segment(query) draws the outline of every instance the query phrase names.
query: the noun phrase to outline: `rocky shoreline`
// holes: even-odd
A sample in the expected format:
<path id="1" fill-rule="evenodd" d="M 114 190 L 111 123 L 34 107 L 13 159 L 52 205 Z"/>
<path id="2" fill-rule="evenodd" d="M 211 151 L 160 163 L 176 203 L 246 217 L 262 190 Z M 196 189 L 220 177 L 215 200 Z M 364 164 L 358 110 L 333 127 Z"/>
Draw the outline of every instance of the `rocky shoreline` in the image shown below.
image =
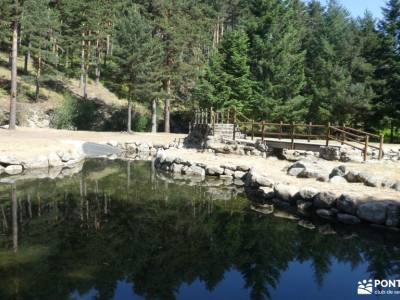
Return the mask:
<path id="1" fill-rule="evenodd" d="M 225 165 L 208 165 L 203 162 L 198 162 L 186 160 L 168 153 L 167 149 L 182 149 L 183 145 L 180 141 L 163 144 L 154 144 L 142 142 L 117 142 L 109 141 L 97 144 L 107 146 L 118 151 L 94 155 L 88 152 L 83 142 L 75 143 L 73 148 L 66 151 L 58 151 L 37 157 L 33 160 L 19 160 L 12 156 L 0 156 L 0 172 L 10 176 L 1 176 L 0 183 L 9 183 L 16 179 L 31 177 L 42 178 L 46 177 L 55 178 L 69 175 L 80 171 L 85 159 L 89 157 L 102 157 L 110 159 L 121 158 L 147 160 L 155 157 L 154 165 L 157 169 L 184 177 L 197 178 L 203 181 L 206 176 L 217 178 L 225 185 L 237 186 L 244 189 L 251 200 L 253 209 L 264 214 L 272 213 L 275 207 L 287 209 L 301 216 L 322 218 L 328 221 L 354 225 L 364 223 L 369 223 L 379 227 L 395 230 L 400 230 L 400 199 L 376 199 L 372 197 L 363 200 L 344 192 L 339 194 L 328 191 L 319 190 L 313 187 L 301 187 L 281 182 L 276 182 L 265 174 L 242 163 Z M 334 184 L 342 181 L 353 182 L 361 182 L 368 186 L 387 187 L 400 191 L 400 182 L 377 178 L 369 174 L 346 170 L 345 165 L 326 172 L 313 165 L 312 160 L 299 160 L 287 168 L 287 174 L 301 178 L 312 178 Z M 301 219 L 302 227 L 313 227 L 306 221 Z"/>
<path id="2" fill-rule="evenodd" d="M 366 223 L 379 227 L 400 231 L 400 199 L 381 199 L 370 197 L 364 200 L 344 192 L 339 194 L 310 187 L 303 187 L 277 182 L 253 168 L 242 164 L 232 165 L 209 166 L 201 162 L 190 161 L 171 155 L 167 151 L 161 150 L 156 153 L 155 167 L 161 170 L 185 176 L 197 177 L 203 179 L 207 176 L 217 177 L 225 183 L 244 187 L 247 194 L 253 202 L 254 210 L 267 214 L 272 213 L 275 206 L 288 209 L 302 216 L 315 216 L 330 221 L 351 225 Z M 340 175 L 338 171 L 342 171 L 341 177 L 353 178 L 355 174 L 341 170 L 331 170 L 337 174 L 330 179 Z"/>

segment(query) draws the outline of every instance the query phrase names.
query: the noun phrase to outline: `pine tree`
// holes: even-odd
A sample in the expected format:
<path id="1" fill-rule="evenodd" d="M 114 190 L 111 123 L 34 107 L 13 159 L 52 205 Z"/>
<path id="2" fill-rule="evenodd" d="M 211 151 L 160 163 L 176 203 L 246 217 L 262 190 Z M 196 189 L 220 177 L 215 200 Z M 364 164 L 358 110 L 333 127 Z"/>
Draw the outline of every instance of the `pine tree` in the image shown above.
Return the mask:
<path id="1" fill-rule="evenodd" d="M 116 25 L 116 37 L 117 47 L 115 51 L 115 55 L 119 68 L 115 74 L 121 86 L 121 94 L 128 99 L 128 115 L 127 130 L 131 133 L 132 123 L 131 117 L 132 115 L 132 101 L 142 99 L 155 100 L 160 89 L 160 79 L 157 75 L 156 68 L 159 64 L 161 59 L 161 50 L 159 40 L 152 36 L 152 28 L 146 19 L 140 14 L 138 5 L 129 5 L 124 8 Z"/>
<path id="2" fill-rule="evenodd" d="M 400 0 L 389 0 L 386 6 L 383 10 L 383 19 L 380 24 L 380 28 L 382 33 L 382 45 L 380 50 L 378 68 L 376 72 L 378 79 L 382 81 L 379 90 L 378 88 L 379 97 L 376 106 L 377 113 L 376 117 L 384 121 L 382 125 L 390 127 L 390 138 L 393 143 L 395 131 L 400 127 L 400 57 L 399 53 L 400 49 Z"/>
<path id="3" fill-rule="evenodd" d="M 30 51 L 34 60 L 36 92 L 35 93 L 35 100 L 38 101 L 40 89 L 40 83 L 43 72 L 46 69 L 50 71 L 54 71 L 57 61 L 57 50 L 55 46 L 55 43 L 59 29 L 59 21 L 57 16 L 53 9 L 49 6 L 50 0 L 26 0 L 23 7 L 25 13 L 22 18 L 21 23 L 24 29 L 23 33 L 28 37 L 30 47 Z"/>

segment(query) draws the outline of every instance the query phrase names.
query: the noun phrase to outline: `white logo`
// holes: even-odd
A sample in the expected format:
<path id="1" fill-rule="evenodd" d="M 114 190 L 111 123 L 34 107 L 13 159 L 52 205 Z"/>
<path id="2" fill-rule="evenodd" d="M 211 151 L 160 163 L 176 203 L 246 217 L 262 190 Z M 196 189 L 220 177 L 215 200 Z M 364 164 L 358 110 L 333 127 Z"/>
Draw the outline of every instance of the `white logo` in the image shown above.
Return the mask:
<path id="1" fill-rule="evenodd" d="M 373 282 L 370 278 L 367 282 L 367 280 L 359 281 L 358 284 L 357 294 L 360 295 L 371 295 L 373 292 Z"/>

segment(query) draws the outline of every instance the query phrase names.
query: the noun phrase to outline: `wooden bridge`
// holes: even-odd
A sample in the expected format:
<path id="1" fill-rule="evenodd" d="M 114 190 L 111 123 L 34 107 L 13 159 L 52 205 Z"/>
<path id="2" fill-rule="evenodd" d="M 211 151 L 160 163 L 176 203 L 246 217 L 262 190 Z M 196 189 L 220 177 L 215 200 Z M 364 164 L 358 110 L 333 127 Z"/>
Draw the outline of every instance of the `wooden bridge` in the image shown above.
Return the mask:
<path id="1" fill-rule="evenodd" d="M 329 123 L 322 125 L 310 123 L 306 124 L 278 122 L 280 123 L 275 123 L 264 121 L 257 121 L 250 119 L 233 109 L 228 109 L 217 111 L 212 108 L 195 110 L 194 115 L 193 125 L 206 125 L 211 128 L 213 135 L 219 135 L 239 141 L 243 139 L 251 138 L 251 140 L 259 139 L 268 146 L 272 148 L 305 150 L 308 151 L 319 151 L 320 146 L 334 146 L 347 145 L 362 152 L 364 161 L 366 160 L 369 152 L 374 151 L 378 151 L 378 159 L 382 159 L 383 155 L 383 149 L 384 135 L 378 135 L 349 127 L 344 124 L 341 126 Z"/>

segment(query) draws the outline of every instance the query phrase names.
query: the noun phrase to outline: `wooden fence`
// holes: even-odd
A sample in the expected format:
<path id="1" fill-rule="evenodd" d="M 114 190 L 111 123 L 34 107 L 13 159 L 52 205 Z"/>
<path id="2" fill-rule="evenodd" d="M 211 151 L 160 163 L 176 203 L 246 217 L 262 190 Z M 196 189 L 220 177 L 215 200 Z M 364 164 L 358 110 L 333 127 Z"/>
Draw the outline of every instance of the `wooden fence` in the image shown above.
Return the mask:
<path id="1" fill-rule="evenodd" d="M 287 123 L 282 122 L 276 123 L 261 121 L 257 122 L 244 116 L 234 109 L 228 109 L 217 111 L 211 109 L 199 109 L 194 112 L 194 124 L 208 124 L 214 128 L 215 124 L 233 124 L 233 140 L 235 140 L 238 132 L 248 135 L 253 140 L 257 137 L 263 141 L 267 138 L 288 139 L 290 140 L 291 149 L 294 149 L 296 139 L 307 140 L 310 144 L 311 140 L 324 140 L 327 147 L 331 141 L 335 141 L 362 151 L 364 160 L 366 160 L 369 151 L 374 150 L 378 150 L 378 159 L 382 159 L 383 155 L 383 149 L 384 135 L 377 135 L 349 127 L 344 124 L 340 126 L 329 123 L 325 125 L 314 124 L 310 122 L 309 124 Z"/>

